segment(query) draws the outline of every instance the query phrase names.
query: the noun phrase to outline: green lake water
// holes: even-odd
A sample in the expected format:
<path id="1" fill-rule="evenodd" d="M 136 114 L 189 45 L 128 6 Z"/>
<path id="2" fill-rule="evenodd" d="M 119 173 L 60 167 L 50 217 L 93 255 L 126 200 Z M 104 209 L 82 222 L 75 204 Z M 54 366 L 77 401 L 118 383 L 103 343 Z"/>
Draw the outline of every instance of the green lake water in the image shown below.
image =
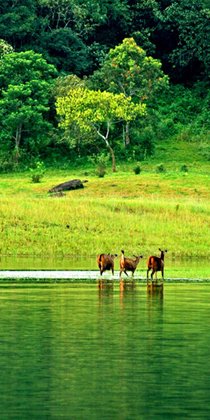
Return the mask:
<path id="1" fill-rule="evenodd" d="M 57 283 L 43 284 L 25 284 L 1 283 L 0 288 L 0 419 L 116 419 L 120 420 L 139 419 L 210 419 L 210 329 L 209 325 L 210 309 L 210 283 L 170 283 L 164 285 L 164 290 L 157 289 L 152 293 L 148 292 L 145 284 L 137 283 L 135 287 L 120 287 L 120 282 L 113 282 L 100 289 L 97 282 L 82 282 L 78 281 L 61 284 Z"/>

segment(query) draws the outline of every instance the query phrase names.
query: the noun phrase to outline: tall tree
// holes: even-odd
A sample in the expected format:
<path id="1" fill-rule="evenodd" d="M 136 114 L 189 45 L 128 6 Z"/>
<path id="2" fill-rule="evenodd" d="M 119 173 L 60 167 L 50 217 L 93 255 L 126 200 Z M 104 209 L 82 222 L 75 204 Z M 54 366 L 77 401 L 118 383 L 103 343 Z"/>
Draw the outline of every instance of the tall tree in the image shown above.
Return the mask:
<path id="1" fill-rule="evenodd" d="M 21 154 L 24 150 L 29 151 L 33 154 L 38 154 L 48 141 L 48 133 L 52 128 L 52 124 L 48 121 L 49 104 L 53 79 L 56 75 L 56 71 L 54 66 L 50 65 L 44 60 L 42 56 L 31 51 L 6 54 L 0 59 L 0 87 L 1 91 L 0 98 L 0 142 L 14 157 L 15 161 L 18 162 Z"/>
<path id="2" fill-rule="evenodd" d="M 140 47 L 136 43 L 133 38 L 125 38 L 122 43 L 113 49 L 110 50 L 102 66 L 90 79 L 94 86 L 98 85 L 102 88 L 110 91 L 114 93 L 122 93 L 127 97 L 131 97 L 133 102 L 137 103 L 141 102 L 148 103 L 163 88 L 168 87 L 168 77 L 163 72 L 161 68 L 161 64 L 158 60 L 146 55 L 146 52 Z M 127 121 L 126 128 L 125 143 L 129 144 L 130 140 L 129 135 L 129 121 Z"/>

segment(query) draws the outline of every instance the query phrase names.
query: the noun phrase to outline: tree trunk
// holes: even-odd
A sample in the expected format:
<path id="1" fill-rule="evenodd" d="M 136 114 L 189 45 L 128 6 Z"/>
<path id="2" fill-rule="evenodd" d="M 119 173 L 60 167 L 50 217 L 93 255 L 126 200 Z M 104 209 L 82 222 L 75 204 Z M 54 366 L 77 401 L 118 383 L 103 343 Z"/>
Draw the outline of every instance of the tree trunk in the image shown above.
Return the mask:
<path id="1" fill-rule="evenodd" d="M 108 121 L 107 126 L 107 131 L 105 137 L 98 129 L 97 132 L 100 137 L 102 137 L 105 142 L 108 149 L 111 155 L 112 161 L 112 171 L 115 172 L 116 172 L 116 161 L 114 151 L 112 147 L 110 145 L 108 140 L 109 134 L 110 124 Z"/>
<path id="2" fill-rule="evenodd" d="M 112 171 L 115 172 L 116 172 L 116 161 L 114 151 L 110 145 L 108 146 L 107 146 L 110 152 L 112 160 Z"/>
<path id="3" fill-rule="evenodd" d="M 22 129 L 22 123 L 20 123 L 16 129 L 15 142 L 15 150 L 14 157 L 16 162 L 18 162 L 20 153 L 19 152 L 19 148 L 21 139 Z"/>
<path id="4" fill-rule="evenodd" d="M 126 122 L 125 131 L 125 146 L 129 145 L 130 143 L 129 128 L 129 122 Z"/>

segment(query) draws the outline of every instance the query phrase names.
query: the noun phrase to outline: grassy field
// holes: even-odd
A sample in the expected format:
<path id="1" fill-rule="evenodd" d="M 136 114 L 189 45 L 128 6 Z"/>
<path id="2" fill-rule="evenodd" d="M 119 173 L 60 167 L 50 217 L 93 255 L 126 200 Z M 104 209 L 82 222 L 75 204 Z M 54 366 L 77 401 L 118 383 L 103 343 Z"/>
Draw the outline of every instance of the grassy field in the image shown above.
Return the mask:
<path id="1" fill-rule="evenodd" d="M 93 168 L 59 171 L 52 170 L 47 172 L 41 183 L 33 184 L 29 173 L 0 175 L 0 223 L 1 235 L 0 256 L 29 256 L 45 258 L 61 258 L 71 256 L 95 257 L 96 254 L 103 252 L 120 253 L 121 248 L 125 249 L 126 254 L 143 254 L 146 259 L 149 254 L 158 253 L 158 247 L 167 248 L 171 259 L 204 258 L 210 258 L 210 175 L 208 162 L 189 161 L 187 173 L 180 171 L 181 160 L 171 161 L 170 156 L 164 161 L 165 172 L 156 174 L 156 165 L 160 162 L 161 154 L 158 159 L 141 163 L 141 174 L 135 175 L 133 171 L 134 164 L 126 165 L 121 163 L 118 167 L 118 171 L 114 174 L 109 170 L 104 178 L 96 177 Z M 62 197 L 53 197 L 48 194 L 48 190 L 55 185 L 73 178 L 88 179 L 84 189 L 68 192 Z"/>

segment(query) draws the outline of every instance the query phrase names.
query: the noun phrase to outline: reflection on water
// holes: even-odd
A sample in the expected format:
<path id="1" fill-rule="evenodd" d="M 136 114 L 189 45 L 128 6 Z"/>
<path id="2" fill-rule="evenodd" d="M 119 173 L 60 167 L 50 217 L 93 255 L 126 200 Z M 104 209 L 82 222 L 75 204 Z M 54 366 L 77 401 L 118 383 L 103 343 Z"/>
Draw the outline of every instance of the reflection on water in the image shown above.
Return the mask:
<path id="1" fill-rule="evenodd" d="M 49 284 L 29 285 L 2 284 L 0 288 L 0 317 L 1 321 L 0 340 L 0 369 L 1 373 L 0 396 L 1 418 L 22 419 L 55 419 L 60 418 L 71 419 L 117 419 L 210 418 L 209 396 L 210 378 L 209 374 L 210 368 L 209 352 L 210 342 L 209 322 L 210 300 L 210 284 L 165 284 L 163 288 L 148 290 L 146 285 L 124 280 L 113 282 L 99 280 L 94 283 Z"/>
<path id="2" fill-rule="evenodd" d="M 121 292 L 125 292 L 129 290 L 134 290 L 136 286 L 136 282 L 133 278 L 131 279 L 126 280 L 124 279 L 120 279 L 119 287 Z"/>
<path id="3" fill-rule="evenodd" d="M 110 290 L 110 289 L 113 290 L 114 288 L 114 281 L 109 279 L 105 279 L 99 278 L 97 283 L 98 283 L 99 292 L 100 291 L 104 291 L 106 292 Z"/>

